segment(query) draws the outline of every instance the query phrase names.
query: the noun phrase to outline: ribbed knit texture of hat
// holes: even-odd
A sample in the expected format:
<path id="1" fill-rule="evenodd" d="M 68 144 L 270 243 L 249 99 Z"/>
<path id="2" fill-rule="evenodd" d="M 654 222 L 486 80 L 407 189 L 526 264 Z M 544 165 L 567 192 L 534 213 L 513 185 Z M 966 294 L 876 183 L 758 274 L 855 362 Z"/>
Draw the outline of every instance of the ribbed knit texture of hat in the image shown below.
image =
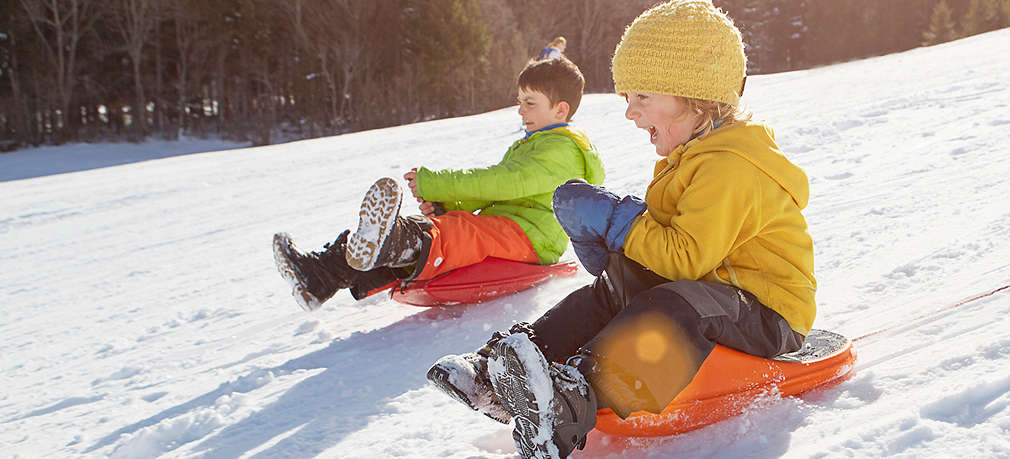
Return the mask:
<path id="1" fill-rule="evenodd" d="M 655 6 L 638 16 L 626 30 L 616 49 L 612 63 L 616 93 L 639 92 L 665 94 L 727 103 L 734 106 L 738 104 L 746 71 L 746 58 L 740 32 L 729 17 L 708 0 L 675 0 Z"/>

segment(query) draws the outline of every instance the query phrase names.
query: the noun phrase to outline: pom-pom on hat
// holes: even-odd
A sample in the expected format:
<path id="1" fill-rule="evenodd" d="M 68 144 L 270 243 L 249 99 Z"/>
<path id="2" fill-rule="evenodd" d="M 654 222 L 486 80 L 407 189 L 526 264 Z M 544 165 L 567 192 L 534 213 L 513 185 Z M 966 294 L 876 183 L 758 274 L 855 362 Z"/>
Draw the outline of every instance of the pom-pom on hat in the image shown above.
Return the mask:
<path id="1" fill-rule="evenodd" d="M 727 103 L 736 106 L 739 102 L 746 73 L 746 60 L 741 34 L 727 15 L 708 0 L 674 0 L 656 6 L 642 13 L 626 29 L 612 59 L 612 71 L 617 93 L 642 92 L 665 94 Z"/>

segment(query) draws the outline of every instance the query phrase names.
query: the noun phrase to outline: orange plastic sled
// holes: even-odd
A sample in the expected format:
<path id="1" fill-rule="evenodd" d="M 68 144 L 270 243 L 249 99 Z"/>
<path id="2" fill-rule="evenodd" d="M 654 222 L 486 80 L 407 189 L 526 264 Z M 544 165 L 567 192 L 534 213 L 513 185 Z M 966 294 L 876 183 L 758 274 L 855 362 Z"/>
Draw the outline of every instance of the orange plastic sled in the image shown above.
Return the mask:
<path id="1" fill-rule="evenodd" d="M 764 395 L 788 396 L 795 395 L 844 378 L 850 374 L 856 357 L 849 339 L 839 334 L 822 330 L 811 330 L 801 350 L 769 360 L 747 354 L 719 345 L 712 351 L 688 386 L 660 413 L 636 412 L 623 420 L 608 408 L 598 411 L 596 428 L 608 434 L 637 437 L 666 436 L 690 431 L 740 414 L 758 398 Z"/>
<path id="2" fill-rule="evenodd" d="M 410 283 L 406 288 L 395 287 L 391 292 L 391 299 L 404 304 L 428 307 L 479 303 L 533 287 L 554 278 L 574 275 L 578 270 L 578 265 L 574 262 L 567 262 L 550 265 L 536 265 L 490 257 L 479 263 L 454 270 L 430 280 Z"/>

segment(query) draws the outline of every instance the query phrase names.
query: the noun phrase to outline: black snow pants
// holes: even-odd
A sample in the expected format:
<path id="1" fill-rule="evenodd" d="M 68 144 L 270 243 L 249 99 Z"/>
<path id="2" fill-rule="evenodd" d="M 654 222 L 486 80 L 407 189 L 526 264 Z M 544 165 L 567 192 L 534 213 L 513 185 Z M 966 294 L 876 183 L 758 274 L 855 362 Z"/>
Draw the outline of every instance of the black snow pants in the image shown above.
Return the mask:
<path id="1" fill-rule="evenodd" d="M 532 324 L 535 342 L 549 361 L 566 362 L 577 367 L 594 388 L 600 408 L 609 407 L 622 418 L 634 411 L 642 410 L 658 413 L 690 382 L 709 353 L 719 344 L 753 355 L 771 357 L 800 349 L 805 336 L 792 330 L 784 318 L 759 302 L 753 294 L 734 286 L 712 282 L 684 280 L 668 281 L 621 254 L 612 254 L 605 272 L 591 284 L 573 292 Z"/>

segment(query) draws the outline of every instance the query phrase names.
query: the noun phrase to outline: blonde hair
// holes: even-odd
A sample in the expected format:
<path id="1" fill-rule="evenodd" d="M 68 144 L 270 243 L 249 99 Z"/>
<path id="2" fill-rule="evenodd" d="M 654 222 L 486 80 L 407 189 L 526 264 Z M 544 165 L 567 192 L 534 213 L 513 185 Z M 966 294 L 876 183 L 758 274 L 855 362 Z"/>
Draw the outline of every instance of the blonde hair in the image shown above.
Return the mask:
<path id="1" fill-rule="evenodd" d="M 694 131 L 694 137 L 698 139 L 704 138 L 714 129 L 714 125 L 717 120 L 723 120 L 723 125 L 727 125 L 751 120 L 753 113 L 739 105 L 734 105 L 723 102 L 713 101 L 694 98 L 680 97 L 678 96 L 690 111 L 700 116 L 700 120 L 698 125 Z"/>
<path id="2" fill-rule="evenodd" d="M 549 43 L 549 46 L 562 45 L 566 45 L 566 41 L 565 37 L 561 36 L 557 36 L 559 37 L 554 38 L 554 40 Z"/>

